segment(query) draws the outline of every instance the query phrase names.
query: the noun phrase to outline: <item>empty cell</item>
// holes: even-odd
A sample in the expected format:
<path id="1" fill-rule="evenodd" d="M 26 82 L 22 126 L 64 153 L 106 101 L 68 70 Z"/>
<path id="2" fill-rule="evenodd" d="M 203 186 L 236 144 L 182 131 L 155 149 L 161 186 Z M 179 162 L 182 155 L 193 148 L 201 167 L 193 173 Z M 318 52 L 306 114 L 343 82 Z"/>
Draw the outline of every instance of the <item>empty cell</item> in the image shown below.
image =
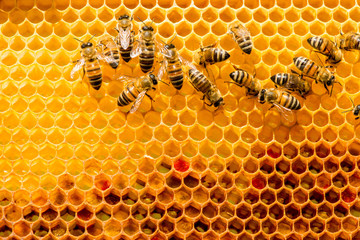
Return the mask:
<path id="1" fill-rule="evenodd" d="M 175 225 L 171 219 L 164 219 L 163 221 L 159 223 L 159 230 L 164 233 L 167 234 L 168 234 L 174 231 L 175 227 Z"/>

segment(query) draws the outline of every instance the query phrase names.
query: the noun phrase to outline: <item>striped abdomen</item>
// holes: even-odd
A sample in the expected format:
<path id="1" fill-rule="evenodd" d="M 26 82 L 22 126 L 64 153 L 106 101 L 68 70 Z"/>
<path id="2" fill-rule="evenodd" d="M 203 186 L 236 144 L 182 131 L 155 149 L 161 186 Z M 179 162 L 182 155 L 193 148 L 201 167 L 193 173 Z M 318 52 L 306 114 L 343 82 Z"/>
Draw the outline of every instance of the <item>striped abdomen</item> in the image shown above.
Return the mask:
<path id="1" fill-rule="evenodd" d="M 97 59 L 90 59 L 85 62 L 85 71 L 87 76 L 89 80 L 90 85 L 96 90 L 99 90 L 101 86 L 102 82 L 102 74 L 99 62 Z"/>
<path id="2" fill-rule="evenodd" d="M 347 44 L 349 49 L 353 49 L 360 50 L 360 35 L 356 34 L 351 34 L 353 35 L 348 36 L 346 40 L 348 42 Z"/>
<path id="3" fill-rule="evenodd" d="M 136 99 L 140 92 L 137 89 L 133 81 L 132 83 L 127 84 L 122 92 L 118 98 L 117 103 L 120 107 L 129 105 L 131 103 Z"/>
<path id="4" fill-rule="evenodd" d="M 332 42 L 327 39 L 326 39 L 319 37 L 312 37 L 308 39 L 307 38 L 308 43 L 314 48 L 318 50 L 325 55 L 329 56 L 330 55 L 333 48 L 335 48 L 334 44 Z"/>
<path id="5" fill-rule="evenodd" d="M 108 64 L 114 69 L 116 69 L 118 67 L 120 59 L 119 60 L 120 55 L 119 57 L 119 52 L 117 48 L 109 48 L 105 46 L 104 53 L 104 55 L 108 56 L 114 59 L 112 60 L 114 61 L 112 61 Z"/>
<path id="6" fill-rule="evenodd" d="M 287 73 L 278 73 L 274 75 L 271 78 L 272 81 L 277 85 L 282 86 L 284 85 L 290 80 L 291 74 Z"/>
<path id="7" fill-rule="evenodd" d="M 278 100 L 278 104 L 286 108 L 293 110 L 297 110 L 301 108 L 300 102 L 293 96 L 287 92 L 282 91 L 280 96 Z"/>
<path id="8" fill-rule="evenodd" d="M 217 62 L 221 62 L 227 60 L 230 56 L 230 54 L 226 51 L 222 49 L 216 48 L 210 48 L 205 51 L 205 61 L 211 64 L 213 64 Z"/>
<path id="9" fill-rule="evenodd" d="M 151 41 L 147 41 L 143 40 L 140 44 L 141 44 L 141 52 L 139 58 L 140 66 L 141 70 L 145 73 L 149 72 L 152 68 L 154 63 L 155 49 L 155 44 L 153 40 Z"/>
<path id="10" fill-rule="evenodd" d="M 129 62 L 131 60 L 131 56 L 130 55 L 131 51 L 133 48 L 134 40 L 134 36 L 133 31 L 130 36 L 130 38 L 129 45 L 127 49 L 123 49 L 119 41 L 118 46 L 120 46 L 120 53 L 122 58 L 125 62 Z"/>
<path id="11" fill-rule="evenodd" d="M 209 91 L 211 87 L 211 83 L 210 82 L 206 77 L 206 76 L 197 70 L 193 69 L 190 69 L 188 73 L 189 73 L 189 75 L 190 81 L 195 88 L 199 91 L 205 94 Z"/>
<path id="12" fill-rule="evenodd" d="M 176 61 L 168 60 L 167 71 L 168 77 L 174 87 L 178 90 L 180 90 L 182 87 L 184 78 L 182 69 L 182 65 L 178 59 L 174 60 Z"/>
<path id="13" fill-rule="evenodd" d="M 252 42 L 250 36 L 236 36 L 236 41 L 239 46 L 246 54 L 250 54 L 252 50 Z"/>
<path id="14" fill-rule="evenodd" d="M 252 80 L 252 76 L 248 73 L 246 71 L 238 70 L 231 73 L 230 72 L 230 77 L 237 83 L 242 86 L 249 87 Z"/>
<path id="15" fill-rule="evenodd" d="M 293 60 L 294 63 L 296 67 L 300 70 L 306 75 L 310 77 L 317 78 L 320 67 L 313 62 L 313 61 L 308 59 L 304 57 L 295 57 Z"/>

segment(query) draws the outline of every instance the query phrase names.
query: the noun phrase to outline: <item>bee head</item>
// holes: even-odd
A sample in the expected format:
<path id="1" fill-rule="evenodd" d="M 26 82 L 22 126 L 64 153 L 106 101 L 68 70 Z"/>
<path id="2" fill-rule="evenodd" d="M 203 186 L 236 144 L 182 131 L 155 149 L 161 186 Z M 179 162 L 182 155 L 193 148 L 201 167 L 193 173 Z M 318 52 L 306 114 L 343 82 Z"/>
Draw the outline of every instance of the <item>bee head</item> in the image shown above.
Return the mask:
<path id="1" fill-rule="evenodd" d="M 214 107 L 220 107 L 218 106 L 225 104 L 223 102 L 223 98 L 221 97 L 214 103 Z"/>
<path id="2" fill-rule="evenodd" d="M 265 101 L 265 97 L 266 89 L 262 89 L 259 94 L 258 98 L 260 103 L 264 103 Z"/>
<path id="3" fill-rule="evenodd" d="M 83 49 L 86 48 L 86 44 L 84 43 L 82 44 L 81 45 L 82 50 Z"/>
<path id="4" fill-rule="evenodd" d="M 152 81 L 153 84 L 156 85 L 158 84 L 158 82 L 155 75 L 151 73 L 150 72 L 149 76 Z"/>
<path id="5" fill-rule="evenodd" d="M 356 117 L 357 116 L 360 114 L 360 105 L 357 105 L 354 109 L 353 113 Z"/>
<path id="6" fill-rule="evenodd" d="M 165 47 L 167 49 L 172 49 L 176 47 L 171 43 L 172 44 L 166 44 Z"/>
<path id="7" fill-rule="evenodd" d="M 120 16 L 119 16 L 118 20 L 129 19 L 130 18 L 129 15 L 125 14 Z"/>
<path id="8" fill-rule="evenodd" d="M 329 86 L 333 85 L 335 81 L 335 76 L 333 75 L 326 81 L 326 85 Z"/>
<path id="9" fill-rule="evenodd" d="M 142 27 L 143 32 L 144 31 L 154 31 L 153 27 L 145 25 Z"/>

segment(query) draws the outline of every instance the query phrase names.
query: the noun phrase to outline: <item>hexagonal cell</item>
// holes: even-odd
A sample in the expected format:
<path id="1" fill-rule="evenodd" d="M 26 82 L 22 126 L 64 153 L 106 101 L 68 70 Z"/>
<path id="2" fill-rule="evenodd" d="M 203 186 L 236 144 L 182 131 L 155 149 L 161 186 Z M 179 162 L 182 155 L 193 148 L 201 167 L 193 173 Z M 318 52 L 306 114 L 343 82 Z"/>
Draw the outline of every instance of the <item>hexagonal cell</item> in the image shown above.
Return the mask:
<path id="1" fill-rule="evenodd" d="M 211 228 L 215 233 L 220 234 L 221 234 L 226 231 L 227 223 L 223 220 L 221 218 L 217 218 L 214 222 L 211 223 Z"/>
<path id="2" fill-rule="evenodd" d="M 26 221 L 30 222 L 34 222 L 38 220 L 39 218 L 39 210 L 36 208 L 32 206 L 28 206 L 23 209 L 23 216 Z"/>
<path id="3" fill-rule="evenodd" d="M 291 189 L 296 189 L 299 185 L 299 181 L 297 176 L 293 174 L 289 174 L 284 180 L 284 184 L 286 188 Z"/>
<path id="4" fill-rule="evenodd" d="M 110 219 L 111 217 L 111 208 L 110 208 L 107 206 L 102 206 L 98 207 L 95 211 L 95 214 L 96 218 L 100 220 L 101 221 L 106 221 Z"/>
<path id="5" fill-rule="evenodd" d="M 49 232 L 49 228 L 48 224 L 42 221 L 38 222 L 36 222 L 32 227 L 33 234 L 38 237 L 45 237 Z"/>
<path id="6" fill-rule="evenodd" d="M 132 189 L 128 189 L 123 192 L 121 197 L 122 201 L 123 202 L 127 205 L 134 205 L 138 200 L 138 192 Z M 105 201 L 109 204 L 113 205 L 117 204 L 120 200 L 120 198 L 119 194 L 114 192 L 115 193 L 110 192 L 106 197 L 105 195 Z"/>
<path id="7" fill-rule="evenodd" d="M 254 158 L 250 158 L 244 162 L 243 165 L 244 170 L 249 173 L 255 173 L 258 169 L 258 165 L 257 160 L 253 159 Z"/>
<path id="8" fill-rule="evenodd" d="M 267 207 L 262 204 L 259 204 L 255 206 L 252 209 L 252 215 L 257 218 L 262 219 L 266 217 L 267 215 Z"/>
<path id="9" fill-rule="evenodd" d="M 208 231 L 210 227 L 210 223 L 206 220 L 201 218 L 195 222 L 194 225 L 195 230 L 201 233 L 203 233 Z"/>
<path id="10" fill-rule="evenodd" d="M 209 171 L 205 173 L 204 173 L 202 177 L 201 178 L 201 183 L 204 187 L 209 188 L 211 188 L 215 186 L 217 182 L 217 178 L 215 174 Z"/>
<path id="11" fill-rule="evenodd" d="M 201 206 L 199 204 L 192 202 L 193 203 L 189 203 L 185 208 L 185 215 L 191 218 L 195 218 L 196 217 L 200 214 L 201 210 Z"/>
<path id="12" fill-rule="evenodd" d="M 259 224 L 258 220 L 254 219 L 249 219 L 245 224 L 245 228 L 246 232 L 251 233 L 249 234 L 254 234 L 258 232 L 259 232 L 260 228 L 260 224 Z"/>
<path id="13" fill-rule="evenodd" d="M 352 217 L 348 217 L 342 220 L 342 224 L 343 228 L 345 231 L 352 232 L 358 228 L 358 219 Z"/>
<path id="14" fill-rule="evenodd" d="M 123 230 L 127 235 L 131 236 L 137 233 L 138 233 L 139 229 L 139 227 L 138 222 L 137 222 L 133 220 L 129 220 L 128 222 L 127 220 L 123 226 Z"/>
<path id="15" fill-rule="evenodd" d="M 190 200 L 191 196 L 191 194 L 190 190 L 187 189 L 183 187 L 181 188 L 180 189 L 175 191 L 175 200 L 181 204 L 185 203 Z M 201 194 L 201 189 L 200 192 Z"/>
<path id="16" fill-rule="evenodd" d="M 300 184 L 303 188 L 308 190 L 313 188 L 314 187 L 315 179 L 312 175 L 308 174 L 307 174 L 301 178 L 301 182 Z"/>
<path id="17" fill-rule="evenodd" d="M 51 233 L 56 237 L 60 237 L 64 235 L 66 233 L 67 227 L 65 223 L 66 222 L 64 222 L 60 220 L 57 221 L 50 225 L 51 229 Z"/>
<path id="18" fill-rule="evenodd" d="M 150 235 L 154 233 L 155 231 L 156 233 L 157 228 L 156 224 L 152 221 L 150 220 L 149 220 L 145 221 L 145 222 L 141 224 L 141 228 L 142 232 L 143 232 L 148 235 Z"/>
<path id="19" fill-rule="evenodd" d="M 295 219 L 299 217 L 300 215 L 300 207 L 298 205 L 294 204 L 291 204 L 285 208 L 285 213 L 287 217 L 291 219 Z"/>
<path id="20" fill-rule="evenodd" d="M 146 206 L 142 206 L 141 204 L 137 204 L 136 206 L 132 207 L 131 211 L 131 215 L 132 215 L 134 219 L 140 221 L 146 218 L 148 214 L 148 210 Z"/>
<path id="21" fill-rule="evenodd" d="M 258 202 L 259 200 L 259 192 L 257 190 L 253 189 L 250 189 L 244 193 L 244 201 L 250 204 L 254 204 Z"/>
<path id="22" fill-rule="evenodd" d="M 274 192 L 271 190 L 266 190 L 261 193 L 260 198 L 262 202 L 268 205 L 271 205 L 275 200 L 276 199 L 275 192 Z"/>
<path id="23" fill-rule="evenodd" d="M 335 187 L 340 188 L 345 187 L 348 183 L 346 175 L 345 177 L 341 172 L 339 173 L 332 178 L 332 182 Z"/>
<path id="24" fill-rule="evenodd" d="M 309 197 L 310 201 L 314 203 L 314 204 L 318 204 L 322 202 L 324 199 L 324 193 L 319 189 L 315 189 L 313 190 L 309 193 Z"/>
<path id="25" fill-rule="evenodd" d="M 226 194 L 222 188 L 216 187 L 218 188 L 214 188 L 216 189 L 211 190 L 210 194 L 210 198 L 213 202 L 218 204 L 224 202 L 225 198 L 226 198 Z"/>
<path id="26" fill-rule="evenodd" d="M 354 170 L 355 166 L 355 162 L 349 158 L 347 157 L 342 161 L 341 161 L 340 165 L 343 171 L 348 172 L 352 172 L 350 171 Z"/>
<path id="27" fill-rule="evenodd" d="M 56 188 L 56 189 L 51 192 L 50 191 L 49 199 L 51 203 L 58 206 L 63 205 L 66 200 L 66 195 L 63 191 L 58 188 Z"/>
<path id="28" fill-rule="evenodd" d="M 279 175 L 275 174 L 274 175 L 268 178 L 268 185 L 270 188 L 277 189 L 281 188 L 283 185 L 283 180 Z"/>
<path id="29" fill-rule="evenodd" d="M 324 221 L 318 218 L 315 219 L 310 222 L 310 227 L 311 231 L 313 231 L 315 233 L 322 233 L 320 232 L 324 231 L 325 225 Z"/>
<path id="30" fill-rule="evenodd" d="M 321 188 L 326 189 L 331 186 L 330 174 L 324 173 L 320 175 L 319 175 L 316 180 L 317 182 L 317 186 Z"/>
<path id="31" fill-rule="evenodd" d="M 313 159 L 315 160 L 310 161 L 308 165 L 308 168 L 311 173 L 316 174 L 320 173 L 323 169 L 323 164 L 319 160 Z"/>
<path id="32" fill-rule="evenodd" d="M 199 182 L 199 176 L 197 174 L 193 173 L 189 173 L 184 179 L 184 183 L 187 187 L 192 188 L 196 188 L 194 187 L 198 186 Z"/>
<path id="33" fill-rule="evenodd" d="M 241 202 L 242 198 L 242 193 L 236 188 L 234 188 L 230 190 L 227 194 L 227 198 L 226 198 L 229 203 L 236 205 L 240 202 Z"/>
<path id="34" fill-rule="evenodd" d="M 357 196 L 357 193 L 356 189 L 349 187 L 346 188 L 346 189 L 341 192 L 341 199 L 346 202 L 349 203 L 355 200 Z"/>
<path id="35" fill-rule="evenodd" d="M 97 236 L 101 234 L 103 232 L 103 228 L 101 222 L 97 221 L 94 221 L 86 226 L 88 227 L 86 228 L 88 233 L 93 236 Z"/>
<path id="36" fill-rule="evenodd" d="M 155 202 L 156 198 L 156 192 L 152 189 L 148 189 L 144 190 L 141 194 L 140 192 L 140 199 L 143 203 L 148 204 L 153 204 L 151 203 Z"/>
<path id="37" fill-rule="evenodd" d="M 263 189 L 266 185 L 267 182 L 265 177 L 261 174 L 256 175 L 258 176 L 253 177 L 252 182 L 253 187 L 255 187 L 257 189 Z"/>
<path id="38" fill-rule="evenodd" d="M 290 191 L 284 188 L 281 191 L 277 192 L 277 202 L 282 203 L 280 204 L 287 205 L 290 201 L 291 203 L 292 198 L 291 193 Z"/>
<path id="39" fill-rule="evenodd" d="M 58 212 L 56 208 L 49 206 L 47 207 L 43 209 L 42 208 L 42 212 L 41 214 L 42 218 L 47 221 L 51 221 L 55 220 L 58 216 L 59 213 Z"/>
<path id="40" fill-rule="evenodd" d="M 218 210 L 217 206 L 210 202 L 211 203 L 206 204 L 202 209 L 202 215 L 206 217 L 212 219 L 210 218 L 214 218 L 217 214 L 218 216 Z"/>
<path id="41" fill-rule="evenodd" d="M 340 200 L 340 193 L 337 189 L 333 188 L 331 188 L 327 193 L 326 191 L 325 197 L 328 202 L 333 203 L 334 203 Z"/>
<path id="42" fill-rule="evenodd" d="M 235 209 L 234 206 L 231 205 L 227 203 L 223 204 L 220 208 L 220 216 L 222 216 L 224 218 L 229 219 L 233 217 L 235 213 L 234 214 Z"/>
<path id="43" fill-rule="evenodd" d="M 159 189 L 163 187 L 165 182 L 165 180 L 163 176 L 160 174 L 158 173 L 154 173 L 147 177 L 152 180 L 149 183 L 150 187 L 154 189 Z"/>
<path id="44" fill-rule="evenodd" d="M 339 163 L 338 159 L 333 158 L 329 158 L 331 159 L 326 160 L 324 164 L 325 170 L 330 173 L 332 173 L 336 172 L 339 168 Z"/>
<path id="45" fill-rule="evenodd" d="M 174 192 L 170 189 L 166 188 L 160 192 L 158 196 L 158 199 L 161 203 L 166 204 L 171 202 L 172 201 L 173 201 L 174 196 Z"/>
<path id="46" fill-rule="evenodd" d="M 92 190 L 86 192 L 86 201 L 87 203 L 92 205 L 96 205 L 100 204 L 103 200 L 102 195 L 100 191 L 96 189 L 92 189 Z"/>

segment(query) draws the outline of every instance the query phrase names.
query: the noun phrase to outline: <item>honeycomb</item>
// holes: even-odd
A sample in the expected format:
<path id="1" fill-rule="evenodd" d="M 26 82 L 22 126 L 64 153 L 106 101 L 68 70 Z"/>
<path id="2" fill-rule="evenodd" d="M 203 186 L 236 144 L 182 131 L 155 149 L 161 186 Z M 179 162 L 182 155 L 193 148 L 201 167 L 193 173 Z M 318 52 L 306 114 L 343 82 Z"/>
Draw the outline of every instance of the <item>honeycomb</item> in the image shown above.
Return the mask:
<path id="1" fill-rule="evenodd" d="M 343 84 L 335 86 L 333 97 L 329 97 L 321 85 L 312 84 L 312 93 L 305 99 L 298 98 L 303 106 L 296 114 L 297 120 L 289 123 L 275 110 L 268 110 L 269 106 L 259 104 L 256 99 L 246 97 L 244 89 L 225 84 L 233 70 L 230 62 L 252 72 L 256 66 L 256 77 L 266 87 L 274 87 L 269 79 L 275 73 L 287 71 L 294 56 L 305 56 L 317 61 L 305 39 L 319 34 L 333 39 L 339 32 L 359 31 L 360 10 L 355 0 L 276 0 L 122 0 L 2 0 L 0 4 L 0 109 L 1 113 L 0 142 L 0 237 L 4 239 L 150 239 L 154 240 L 173 239 L 232 239 L 243 240 L 322 239 L 360 239 L 359 221 L 360 213 L 359 187 L 360 183 L 360 128 L 352 113 L 341 114 L 352 106 L 348 95 L 360 104 L 359 89 L 360 65 L 358 52 L 344 52 L 344 60 L 337 66 L 336 77 Z M 96 34 L 95 40 L 106 34 L 115 36 L 116 16 L 127 13 L 148 21 L 153 18 L 158 39 L 167 41 L 177 34 L 174 43 L 184 58 L 191 60 L 193 52 L 200 44 L 207 45 L 218 41 L 220 47 L 232 54 L 230 60 L 210 67 L 226 103 L 223 110 L 215 111 L 202 103 L 199 95 L 186 80 L 180 92 L 164 84 L 159 84 L 153 102 L 146 98 L 136 113 L 126 114 L 130 107 L 117 108 L 116 102 L 123 85 L 113 77 L 118 73 L 140 77 L 141 73 L 137 58 L 120 65 L 116 72 L 108 66 L 102 66 L 104 83 L 99 92 L 89 88 L 79 73 L 75 79 L 70 78 L 73 60 L 79 59 L 79 44 L 73 37 L 84 40 Z M 227 33 L 229 23 L 241 21 L 251 32 L 254 48 L 250 56 L 245 56 Z M 141 25 L 136 20 L 134 28 L 136 32 Z"/>

